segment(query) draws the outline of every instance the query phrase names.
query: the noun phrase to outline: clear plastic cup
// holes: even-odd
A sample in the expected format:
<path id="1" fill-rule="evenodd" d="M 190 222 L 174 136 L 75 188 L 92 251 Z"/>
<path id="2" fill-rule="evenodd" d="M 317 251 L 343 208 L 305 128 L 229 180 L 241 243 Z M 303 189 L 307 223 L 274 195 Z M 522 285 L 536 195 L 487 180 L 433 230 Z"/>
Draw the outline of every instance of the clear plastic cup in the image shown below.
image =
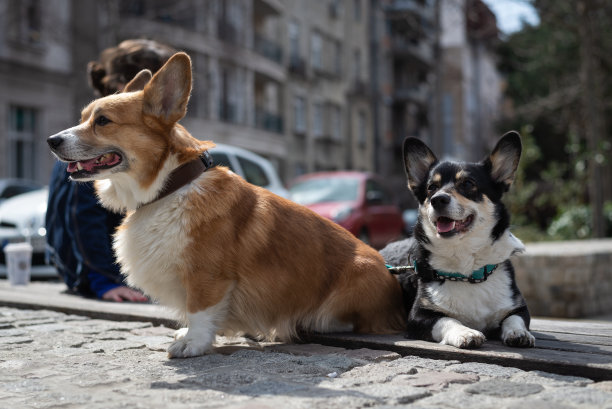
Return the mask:
<path id="1" fill-rule="evenodd" d="M 27 285 L 30 281 L 31 267 L 31 263 L 33 248 L 29 243 L 24 242 L 22 243 L 15 243 L 7 244 L 4 248 L 7 270 L 7 274 L 11 285 Z"/>

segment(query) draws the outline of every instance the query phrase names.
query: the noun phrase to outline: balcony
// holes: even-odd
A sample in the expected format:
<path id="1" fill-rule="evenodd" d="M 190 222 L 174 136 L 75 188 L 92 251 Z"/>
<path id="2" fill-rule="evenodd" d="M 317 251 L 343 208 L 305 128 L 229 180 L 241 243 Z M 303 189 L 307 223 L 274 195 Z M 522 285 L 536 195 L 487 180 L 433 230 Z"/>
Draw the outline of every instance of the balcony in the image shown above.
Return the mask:
<path id="1" fill-rule="evenodd" d="M 297 55 L 291 55 L 289 59 L 289 67 L 288 65 L 289 72 L 297 76 L 300 76 L 307 79 L 307 72 L 306 63 L 304 59 Z"/>
<path id="2" fill-rule="evenodd" d="M 263 130 L 280 134 L 284 133 L 283 132 L 283 119 L 281 115 L 273 113 L 267 111 L 262 108 L 256 107 L 255 110 L 255 127 Z"/>
<path id="3" fill-rule="evenodd" d="M 217 21 L 217 37 L 221 40 L 232 44 L 239 45 L 239 32 L 237 28 L 228 22 L 222 19 Z"/>
<path id="4" fill-rule="evenodd" d="M 259 54 L 275 62 L 280 64 L 282 61 L 282 47 L 277 43 L 271 40 L 265 38 L 260 35 L 255 34 L 254 41 L 254 50 Z"/>
<path id="5" fill-rule="evenodd" d="M 284 8 L 282 1 L 276 0 L 255 0 L 253 9 L 254 13 L 264 16 L 279 16 L 282 12 Z"/>
<path id="6" fill-rule="evenodd" d="M 434 62 L 434 50 L 431 43 L 423 38 L 417 42 L 411 41 L 404 36 L 398 35 L 394 35 L 391 40 L 392 44 L 392 49 L 395 55 L 402 56 L 411 57 L 419 61 L 426 66 L 432 66 Z"/>
<path id="7" fill-rule="evenodd" d="M 428 103 L 429 97 L 429 88 L 427 84 L 418 84 L 414 85 L 410 84 L 401 84 L 401 83 L 397 85 L 393 95 L 396 101 L 406 101 L 413 102 L 419 105 L 424 106 Z"/>
<path id="8" fill-rule="evenodd" d="M 435 7 L 429 1 L 422 4 L 415 0 L 392 0 L 384 9 L 390 18 L 398 18 L 414 16 L 430 24 L 433 22 L 435 13 Z"/>
<path id="9" fill-rule="evenodd" d="M 370 95 L 370 85 L 368 82 L 361 79 L 354 79 L 351 83 L 348 91 L 348 95 L 353 96 L 362 96 L 366 97 Z"/>
<path id="10" fill-rule="evenodd" d="M 238 107 L 234 104 L 230 103 L 226 101 L 221 101 L 219 104 L 219 119 L 225 122 L 236 124 L 240 124 L 241 122 L 239 116 Z"/>

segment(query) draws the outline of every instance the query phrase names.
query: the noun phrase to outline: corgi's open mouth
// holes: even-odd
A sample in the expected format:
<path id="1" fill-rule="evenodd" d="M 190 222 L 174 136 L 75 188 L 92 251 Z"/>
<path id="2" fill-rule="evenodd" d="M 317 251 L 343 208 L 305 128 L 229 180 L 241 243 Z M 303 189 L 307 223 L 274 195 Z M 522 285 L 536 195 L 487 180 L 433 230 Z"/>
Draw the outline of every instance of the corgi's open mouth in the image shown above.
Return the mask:
<path id="1" fill-rule="evenodd" d="M 95 174 L 101 170 L 113 168 L 122 162 L 122 158 L 120 154 L 116 152 L 109 152 L 92 159 L 77 161 L 69 161 L 67 170 L 71 175 L 72 178 L 81 178 L 90 176 Z"/>
<path id="2" fill-rule="evenodd" d="M 440 217 L 436 220 L 436 224 L 437 232 L 440 236 L 445 237 L 449 237 L 456 234 L 461 233 L 468 231 L 474 219 L 474 215 L 471 215 L 462 220 L 456 220 L 446 217 Z"/>

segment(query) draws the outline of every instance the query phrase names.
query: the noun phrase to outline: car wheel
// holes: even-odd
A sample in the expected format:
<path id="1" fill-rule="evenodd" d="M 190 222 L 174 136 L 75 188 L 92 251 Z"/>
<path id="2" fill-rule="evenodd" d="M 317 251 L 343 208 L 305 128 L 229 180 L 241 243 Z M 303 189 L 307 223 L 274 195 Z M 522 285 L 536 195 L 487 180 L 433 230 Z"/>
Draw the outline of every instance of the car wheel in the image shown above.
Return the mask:
<path id="1" fill-rule="evenodd" d="M 359 239 L 365 243 L 369 245 L 370 245 L 370 238 L 368 233 L 366 229 L 362 229 L 358 236 Z"/>

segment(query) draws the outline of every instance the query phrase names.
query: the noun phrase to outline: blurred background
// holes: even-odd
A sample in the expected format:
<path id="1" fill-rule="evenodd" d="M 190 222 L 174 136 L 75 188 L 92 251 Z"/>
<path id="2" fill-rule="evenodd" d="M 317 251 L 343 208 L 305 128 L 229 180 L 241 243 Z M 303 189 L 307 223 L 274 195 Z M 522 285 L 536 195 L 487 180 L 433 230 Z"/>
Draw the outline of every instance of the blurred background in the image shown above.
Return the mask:
<path id="1" fill-rule="evenodd" d="M 523 135 L 524 153 L 516 183 L 506 199 L 513 215 L 514 232 L 525 241 L 605 237 L 612 235 L 611 129 L 612 2 L 601 0 L 63 0 L 0 0 L 0 177 L 25 179 L 46 185 L 54 159 L 46 146 L 45 137 L 77 123 L 80 110 L 94 97 L 87 83 L 86 67 L 103 50 L 131 37 L 153 39 L 189 53 L 194 63 L 194 86 L 187 116 L 182 122 L 194 136 L 253 151 L 271 163 L 286 188 L 297 178 L 314 172 L 352 170 L 376 174 L 395 205 L 404 211 L 417 207 L 406 187 L 400 147 L 406 136 L 420 137 L 441 157 L 462 160 L 481 160 L 503 133 L 514 128 Z"/>

